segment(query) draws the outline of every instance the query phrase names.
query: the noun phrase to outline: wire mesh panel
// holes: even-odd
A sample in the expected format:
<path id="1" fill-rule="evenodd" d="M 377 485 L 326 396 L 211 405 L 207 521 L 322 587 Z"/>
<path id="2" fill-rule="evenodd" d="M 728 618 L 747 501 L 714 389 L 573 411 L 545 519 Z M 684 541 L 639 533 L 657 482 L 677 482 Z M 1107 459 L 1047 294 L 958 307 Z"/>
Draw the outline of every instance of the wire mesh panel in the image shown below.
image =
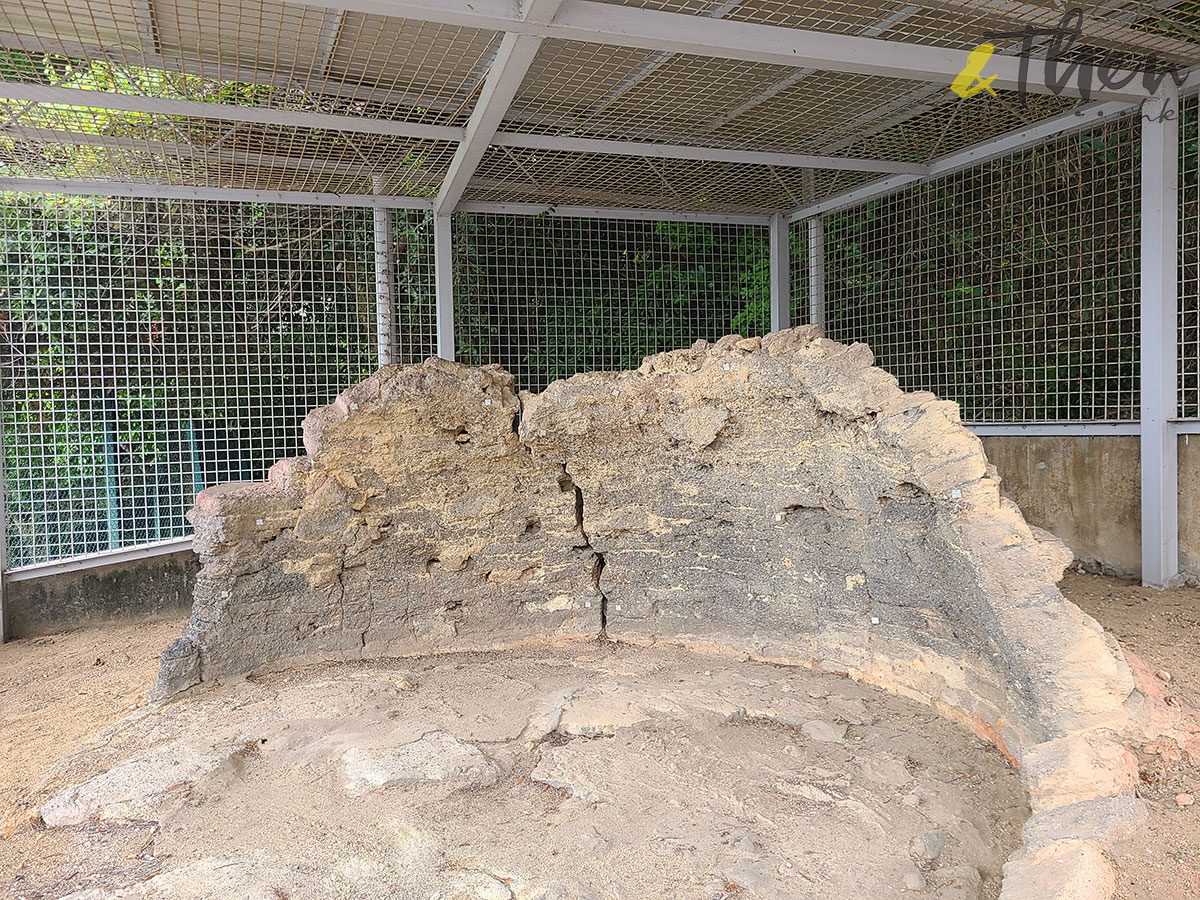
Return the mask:
<path id="1" fill-rule="evenodd" d="M 794 326 L 811 322 L 810 305 L 809 256 L 809 238 L 808 223 L 804 221 L 789 224 L 790 297 L 790 321 Z"/>
<path id="2" fill-rule="evenodd" d="M 392 277 L 395 317 L 394 363 L 400 365 L 418 363 L 437 354 L 436 291 L 433 229 L 435 220 L 431 211 L 393 210 L 393 221 L 391 254 L 394 268 Z"/>
<path id="3" fill-rule="evenodd" d="M 375 282 L 371 210 L 210 202 L 47 198 L 4 195 L 0 234 L 0 294 L 2 298 L 4 463 L 8 563 L 12 567 L 184 535 L 188 529 L 184 516 L 198 489 L 215 483 L 260 478 L 273 461 L 300 452 L 299 424 L 304 414 L 376 368 Z M 400 311 L 433 303 L 427 251 L 400 253 Z M 424 214 L 401 215 L 396 233 L 411 234 L 415 248 L 428 232 Z M 428 336 L 420 333 L 408 356 L 418 358 L 428 353 Z"/>
<path id="4" fill-rule="evenodd" d="M 1200 100 L 1193 96 L 1180 100 L 1179 233 L 1179 288 L 1178 303 L 1179 325 L 1179 380 L 1178 413 L 1181 418 L 1200 419 Z"/>
<path id="5" fill-rule="evenodd" d="M 457 359 L 472 364 L 498 362 L 515 375 L 521 388 L 539 391 L 551 381 L 583 371 L 635 368 L 647 354 L 687 346 L 699 339 L 715 339 L 730 332 L 759 336 L 769 329 L 769 264 L 767 228 L 739 225 L 470 214 L 455 218 L 456 270 L 455 334 Z"/>
<path id="6" fill-rule="evenodd" d="M 1139 158 L 1136 128 L 1127 118 L 963 171 L 826 217 L 824 227 L 826 332 L 838 341 L 863 340 L 876 352 L 878 363 L 897 375 L 905 389 L 927 389 L 961 404 L 964 420 L 979 422 L 1130 420 L 1137 419 Z"/>

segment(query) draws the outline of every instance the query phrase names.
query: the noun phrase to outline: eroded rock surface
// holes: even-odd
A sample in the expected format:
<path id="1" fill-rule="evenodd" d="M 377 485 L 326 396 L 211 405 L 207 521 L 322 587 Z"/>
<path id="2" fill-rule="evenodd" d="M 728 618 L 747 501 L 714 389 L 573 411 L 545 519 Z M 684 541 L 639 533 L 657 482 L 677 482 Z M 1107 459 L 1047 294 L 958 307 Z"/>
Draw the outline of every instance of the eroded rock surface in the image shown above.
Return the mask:
<path id="1" fill-rule="evenodd" d="M 1016 508 L 1002 499 L 978 439 L 960 425 L 957 405 L 924 393 L 903 393 L 892 376 L 875 367 L 868 347 L 826 341 L 814 328 L 798 328 L 757 339 L 730 338 L 648 358 L 635 372 L 585 374 L 552 384 L 539 396 L 524 395 L 521 435 L 537 457 L 562 466 L 581 492 L 583 532 L 603 563 L 599 580 L 610 638 L 642 641 L 673 640 L 738 648 L 761 658 L 820 665 L 955 706 L 998 734 L 1012 752 L 1086 724 L 1115 723 L 1133 686 L 1128 669 L 1097 625 L 1064 601 L 1054 584 L 1068 560 L 1056 539 L 1029 528 Z"/>
<path id="2" fill-rule="evenodd" d="M 806 897 L 903 898 L 909 881 L 926 880 L 930 899 L 943 900 L 966 870 L 976 877 L 975 898 L 995 898 L 1004 857 L 1017 846 L 1027 811 L 1019 779 L 997 751 L 922 705 L 830 674 L 661 646 L 646 647 L 592 641 L 573 645 L 321 665 L 271 673 L 185 696 L 121 723 L 50 775 L 42 796 L 59 795 L 67 784 L 87 783 L 149 744 L 172 748 L 176 758 L 209 750 L 214 720 L 258 739 L 233 771 L 187 790 L 188 802 L 162 805 L 154 827 L 110 821 L 35 831 L 45 860 L 34 872 L 0 872 L 0 893 L 77 900 L 249 900 L 383 900 L 389 898 L 484 900 L 606 900 L 622 898 L 785 900 Z M 816 721 L 844 732 L 840 742 L 815 738 L 802 725 Z M 156 779 L 175 767 L 165 752 L 145 774 Z M 414 669 L 420 681 L 409 690 L 395 688 Z M 914 856 L 912 847 L 934 845 L 938 852 Z M 348 796 L 347 775 L 362 783 Z"/>
<path id="3" fill-rule="evenodd" d="M 471 368 L 434 359 L 420 366 L 384 369 L 309 416 L 304 425 L 306 457 L 278 462 L 266 483 L 234 483 L 202 491 L 190 516 L 195 528 L 194 545 L 202 560 L 192 616 L 181 638 L 164 652 L 161 672 L 151 696 L 162 696 L 219 676 L 305 660 L 399 654 L 442 649 L 499 647 L 533 638 L 594 635 L 600 605 L 593 578 L 594 556 L 583 539 L 576 514 L 576 490 L 560 466 L 532 457 L 514 433 L 519 407 L 511 376 L 497 367 Z"/>
<path id="4" fill-rule="evenodd" d="M 76 825 L 91 821 L 157 821 L 159 807 L 172 792 L 181 792 L 222 769 L 254 745 L 253 739 L 249 737 L 212 746 L 199 746 L 194 742 L 173 742 L 138 753 L 83 783 L 67 789 L 43 805 L 40 811 L 43 822 L 50 827 Z"/>

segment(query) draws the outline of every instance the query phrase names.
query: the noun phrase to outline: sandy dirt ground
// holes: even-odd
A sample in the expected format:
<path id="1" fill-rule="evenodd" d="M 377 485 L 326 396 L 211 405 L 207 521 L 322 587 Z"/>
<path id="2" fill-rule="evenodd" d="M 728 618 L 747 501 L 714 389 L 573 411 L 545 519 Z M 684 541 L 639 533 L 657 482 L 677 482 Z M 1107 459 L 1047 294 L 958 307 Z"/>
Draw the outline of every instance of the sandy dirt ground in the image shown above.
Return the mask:
<path id="1" fill-rule="evenodd" d="M 161 853 L 173 853 L 182 864 L 183 845 L 156 833 L 152 826 L 127 827 L 114 842 L 90 828 L 35 831 L 28 826 L 26 811 L 41 772 L 137 707 L 156 670 L 158 652 L 178 631 L 179 623 L 159 623 L 67 634 L 0 645 L 0 820 L 4 829 L 0 847 L 0 895 L 36 900 L 89 886 L 88 877 L 127 884 L 155 873 L 165 864 Z M 1169 690 L 1188 703 L 1200 704 L 1200 590 L 1186 589 L 1157 593 L 1122 579 L 1068 573 L 1063 590 L 1154 668 L 1170 674 Z M 1200 798 L 1198 774 L 1151 757 L 1144 759 L 1141 792 L 1152 807 L 1148 831 L 1115 854 L 1120 874 L 1119 897 L 1125 900 L 1178 900 L 1200 897 L 1200 804 L 1179 807 L 1175 797 L 1182 792 Z M 805 739 L 795 728 L 760 722 L 750 731 L 773 752 Z M 545 812 L 561 811 L 566 789 L 543 784 L 537 790 Z M 556 748 L 551 741 L 540 746 L 548 761 L 557 753 L 588 749 L 591 739 L 583 735 Z M 923 863 L 928 897 L 957 886 L 939 883 L 930 865 Z M 854 740 L 856 727 L 825 711 L 835 726 L 846 725 L 850 759 L 862 751 Z M 643 766 L 654 744 L 644 734 L 630 752 Z M 528 783 L 536 762 L 530 757 L 507 773 Z M 974 741 L 965 738 L 957 764 L 976 765 Z M 888 890 L 903 882 L 905 872 L 888 868 Z M 854 799 L 843 784 L 825 793 L 835 799 Z M 202 816 L 180 834 L 202 834 Z M 77 866 L 82 853 L 104 864 Z M 221 831 L 221 817 L 207 822 L 214 835 Z M 336 777 L 325 771 L 325 789 L 334 789 Z M 987 880 L 978 892 L 986 896 L 995 883 Z M 937 772 L 934 760 L 913 761 Z M 270 861 L 258 860 L 259 870 L 270 870 Z M 762 843 L 761 836 L 748 838 L 752 847 Z M 921 727 L 936 727 L 941 721 L 928 720 Z M 901 797 L 904 786 L 887 788 Z M 250 804 L 248 794 L 232 802 Z M 859 800 L 869 807 L 878 796 Z M 1000 809 L 990 813 L 1004 823 Z M 720 847 L 707 848 L 713 859 Z M 221 853 L 218 841 L 208 848 Z M 863 775 L 858 782 L 875 784 Z M 829 770 L 846 764 L 840 759 Z"/>
<path id="2" fill-rule="evenodd" d="M 1104 625 L 1125 647 L 1142 657 L 1153 669 L 1169 675 L 1168 694 L 1195 707 L 1200 707 L 1200 589 L 1182 588 L 1162 592 L 1152 591 L 1126 579 L 1069 572 L 1061 586 L 1065 595 Z M 1119 874 L 1118 895 L 1119 900 L 1193 900 L 1200 897 L 1200 772 L 1142 755 L 1140 793 L 1150 807 L 1150 822 L 1144 833 L 1115 855 Z M 1195 799 L 1191 806 L 1179 806 L 1175 798 L 1182 793 Z"/>
<path id="3" fill-rule="evenodd" d="M 997 751 L 926 707 L 835 676 L 671 648 L 641 648 L 589 641 L 499 654 L 460 654 L 310 667 L 243 680 L 137 712 L 79 753 L 66 757 L 33 795 L 49 828 L 21 830 L 9 839 L 39 861 L 18 871 L 7 888 L 19 897 L 91 899 L 159 897 L 162 870 L 176 900 L 431 898 L 474 900 L 611 900 L 625 898 L 782 900 L 799 896 L 901 898 L 915 891 L 935 900 L 991 900 L 998 894 L 1002 863 L 1017 844 L 1028 809 L 1018 778 Z"/>

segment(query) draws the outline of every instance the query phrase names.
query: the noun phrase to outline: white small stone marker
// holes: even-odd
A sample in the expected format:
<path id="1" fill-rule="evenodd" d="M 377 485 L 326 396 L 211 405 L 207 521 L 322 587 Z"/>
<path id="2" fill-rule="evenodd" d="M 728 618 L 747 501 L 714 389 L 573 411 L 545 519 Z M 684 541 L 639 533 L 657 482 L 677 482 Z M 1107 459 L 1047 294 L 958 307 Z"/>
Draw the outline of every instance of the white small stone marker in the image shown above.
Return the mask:
<path id="1" fill-rule="evenodd" d="M 731 367 L 729 363 L 725 363 L 723 366 L 724 371 L 730 371 Z"/>
<path id="2" fill-rule="evenodd" d="M 488 398 L 484 400 L 484 405 L 487 406 L 491 406 L 493 401 L 489 398 Z"/>
<path id="3" fill-rule="evenodd" d="M 591 608 L 592 604 L 591 605 L 591 601 L 585 601 L 585 608 Z"/>
<path id="4" fill-rule="evenodd" d="M 548 514 L 552 514 L 554 512 L 554 508 L 552 507 L 547 507 L 546 509 L 546 513 Z"/>
<path id="5" fill-rule="evenodd" d="M 615 606 L 615 610 L 618 611 L 620 611 L 622 607 L 621 606 L 620 604 L 616 604 Z"/>
<path id="6" fill-rule="evenodd" d="M 256 525 L 259 526 L 263 526 L 264 524 L 264 520 L 260 518 L 256 520 Z"/>
<path id="7" fill-rule="evenodd" d="M 620 393 L 619 389 L 615 389 L 611 392 L 613 397 L 618 397 Z"/>
<path id="8" fill-rule="evenodd" d="M 546 436 L 546 430 L 544 429 L 539 429 L 538 435 L 543 437 Z"/>
<path id="9" fill-rule="evenodd" d="M 350 411 L 354 411 L 358 409 L 358 404 L 355 402 L 351 402 L 349 405 Z"/>
<path id="10" fill-rule="evenodd" d="M 220 595 L 224 598 L 228 598 L 230 594 L 228 590 L 223 590 Z"/>
<path id="11" fill-rule="evenodd" d="M 962 495 L 962 491 L 959 489 L 953 489 L 951 492 L 951 497 L 954 499 L 961 499 Z"/>
<path id="12" fill-rule="evenodd" d="M 876 625 L 880 624 L 880 619 L 877 617 L 871 617 L 871 623 L 872 625 Z"/>
<path id="13" fill-rule="evenodd" d="M 783 521 L 783 514 L 781 513 L 776 513 L 774 518 L 776 522 L 780 522 Z"/>

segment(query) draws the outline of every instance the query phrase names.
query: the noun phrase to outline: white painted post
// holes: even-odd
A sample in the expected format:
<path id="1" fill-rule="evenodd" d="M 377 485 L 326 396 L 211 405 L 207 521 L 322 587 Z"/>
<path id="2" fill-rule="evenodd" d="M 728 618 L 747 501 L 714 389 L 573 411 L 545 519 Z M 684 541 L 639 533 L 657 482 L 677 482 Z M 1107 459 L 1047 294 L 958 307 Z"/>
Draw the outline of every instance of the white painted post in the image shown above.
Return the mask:
<path id="1" fill-rule="evenodd" d="M 442 359 L 455 360 L 452 235 L 452 221 L 449 215 L 434 217 L 434 234 L 436 301 L 437 354 Z"/>
<path id="2" fill-rule="evenodd" d="M 823 218 L 814 217 L 808 220 L 808 270 L 809 292 L 809 322 L 818 325 L 824 332 L 825 326 L 825 274 Z"/>
<path id="3" fill-rule="evenodd" d="M 0 421 L 0 644 L 7 640 L 8 628 L 6 601 L 6 580 L 7 562 L 6 539 L 6 494 L 4 474 L 3 445 L 3 425 Z"/>
<path id="4" fill-rule="evenodd" d="M 1169 78 L 1161 95 L 1147 102 L 1143 108 L 1141 155 L 1140 395 L 1141 399 L 1141 546 L 1143 586 L 1167 588 L 1178 578 L 1178 529 L 1177 440 L 1173 423 L 1177 410 L 1178 154 L 1178 95 Z"/>
<path id="5" fill-rule="evenodd" d="M 785 215 L 777 214 L 772 216 L 769 231 L 770 303 L 770 328 L 772 332 L 786 329 L 791 326 L 790 304 L 790 267 L 789 224 Z"/>
<path id="6" fill-rule="evenodd" d="M 377 341 L 378 362 L 381 367 L 393 364 L 396 358 L 396 316 L 394 278 L 394 261 L 393 216 L 390 209 L 376 207 L 374 211 L 374 245 L 376 289 Z"/>

